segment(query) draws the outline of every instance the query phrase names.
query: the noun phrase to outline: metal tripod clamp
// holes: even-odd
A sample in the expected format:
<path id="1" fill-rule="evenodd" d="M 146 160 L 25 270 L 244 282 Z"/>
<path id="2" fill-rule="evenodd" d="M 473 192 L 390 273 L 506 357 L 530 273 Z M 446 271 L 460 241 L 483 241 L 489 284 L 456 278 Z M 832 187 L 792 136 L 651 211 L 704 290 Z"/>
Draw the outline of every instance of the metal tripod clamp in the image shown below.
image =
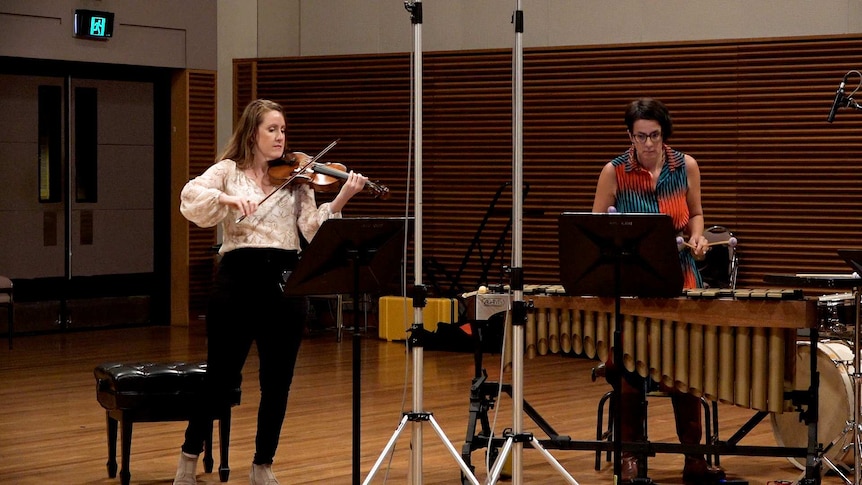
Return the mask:
<path id="1" fill-rule="evenodd" d="M 410 348 L 419 347 L 424 347 L 424 342 L 426 335 L 423 323 L 419 322 L 414 322 L 409 329 L 409 336 L 407 340 L 407 343 Z M 422 284 L 416 284 L 413 289 L 412 300 L 414 309 L 417 308 L 423 308 L 426 306 L 428 290 L 427 286 Z"/>
<path id="2" fill-rule="evenodd" d="M 422 4 L 421 2 L 405 1 L 404 4 L 405 8 L 410 14 L 412 24 L 421 24 L 423 21 L 423 15 Z"/>
<path id="3" fill-rule="evenodd" d="M 515 443 L 531 443 L 534 439 L 534 435 L 529 432 L 513 433 L 512 429 L 507 429 L 503 431 L 503 438 L 507 440 L 511 439 Z"/>
<path id="4" fill-rule="evenodd" d="M 428 289 L 426 285 L 422 284 L 417 284 L 413 286 L 412 299 L 412 303 L 414 308 L 424 308 L 426 305 L 428 293 Z"/>
<path id="5" fill-rule="evenodd" d="M 411 412 L 404 414 L 408 421 L 412 422 L 429 421 L 431 418 L 432 414 L 427 412 Z"/>

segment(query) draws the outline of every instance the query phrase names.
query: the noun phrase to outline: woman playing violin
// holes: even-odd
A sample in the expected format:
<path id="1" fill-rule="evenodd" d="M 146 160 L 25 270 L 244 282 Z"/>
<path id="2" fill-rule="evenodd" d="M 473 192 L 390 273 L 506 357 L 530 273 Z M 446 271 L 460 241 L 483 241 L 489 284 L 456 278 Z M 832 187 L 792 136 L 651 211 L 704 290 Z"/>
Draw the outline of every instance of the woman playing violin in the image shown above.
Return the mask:
<path id="1" fill-rule="evenodd" d="M 281 288 L 298 260 L 300 234 L 310 242 L 324 220 L 341 217 L 341 211 L 353 196 L 364 189 L 367 178 L 351 171 L 332 202 L 317 205 L 312 187 L 306 184 L 291 184 L 273 195 L 280 185 L 267 175 L 269 160 L 282 158 L 286 144 L 286 122 L 283 108 L 271 100 L 255 100 L 247 106 L 219 161 L 184 186 L 181 195 L 181 212 L 189 220 L 202 227 L 223 226 L 223 241 L 219 252 L 221 256 L 213 295 L 207 311 L 207 398 L 200 403 L 200 414 L 188 423 L 174 485 L 196 485 L 196 462 L 203 448 L 211 406 L 242 381 L 241 373 L 252 343 L 256 344 L 260 362 L 260 398 L 254 456 L 250 476 L 251 485 L 279 485 L 271 469 L 286 411 L 288 396 L 307 312 L 306 298 L 286 297 Z M 260 203 L 271 194 L 271 201 Z"/>

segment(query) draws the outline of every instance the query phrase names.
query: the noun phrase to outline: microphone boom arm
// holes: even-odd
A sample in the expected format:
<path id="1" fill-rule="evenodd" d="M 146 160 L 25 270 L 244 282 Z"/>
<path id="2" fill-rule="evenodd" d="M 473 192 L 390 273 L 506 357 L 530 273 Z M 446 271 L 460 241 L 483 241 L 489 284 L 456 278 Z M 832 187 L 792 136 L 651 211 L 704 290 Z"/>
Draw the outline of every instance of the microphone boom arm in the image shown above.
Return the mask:
<path id="1" fill-rule="evenodd" d="M 847 107 L 862 111 L 862 106 L 851 97 L 847 95 L 842 103 L 842 107 Z"/>
<path id="2" fill-rule="evenodd" d="M 851 70 L 845 74 L 835 94 L 834 100 L 826 121 L 830 123 L 834 121 L 838 110 L 843 107 L 847 107 L 862 111 L 862 106 L 852 98 L 862 85 L 862 73 L 856 70 Z M 844 91 L 845 85 L 852 74 L 859 76 L 860 82 L 854 90 L 848 95 Z"/>

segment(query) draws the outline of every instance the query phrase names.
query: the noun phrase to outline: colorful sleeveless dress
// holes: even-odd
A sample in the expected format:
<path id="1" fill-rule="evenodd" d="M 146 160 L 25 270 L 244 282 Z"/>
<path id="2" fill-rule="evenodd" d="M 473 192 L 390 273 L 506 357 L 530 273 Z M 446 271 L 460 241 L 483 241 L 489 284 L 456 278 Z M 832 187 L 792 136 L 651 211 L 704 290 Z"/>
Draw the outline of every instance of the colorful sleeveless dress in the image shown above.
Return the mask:
<path id="1" fill-rule="evenodd" d="M 661 213 L 670 215 L 676 230 L 681 233 L 687 226 L 690 216 L 686 198 L 688 187 L 684 153 L 674 150 L 669 145 L 664 145 L 665 153 L 665 162 L 661 170 L 655 189 L 653 189 L 650 172 L 638 162 L 634 147 L 611 161 L 616 173 L 617 189 L 615 207 L 619 212 L 652 213 Z M 702 280 L 691 251 L 686 250 L 679 253 L 684 281 L 684 288 L 702 288 Z"/>

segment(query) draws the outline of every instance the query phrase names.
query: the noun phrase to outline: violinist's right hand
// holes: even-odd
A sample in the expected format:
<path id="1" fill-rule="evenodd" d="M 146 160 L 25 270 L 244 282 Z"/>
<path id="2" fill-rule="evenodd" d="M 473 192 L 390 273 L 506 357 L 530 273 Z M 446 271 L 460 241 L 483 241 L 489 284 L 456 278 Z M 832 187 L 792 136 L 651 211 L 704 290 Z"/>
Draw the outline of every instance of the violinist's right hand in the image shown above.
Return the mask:
<path id="1" fill-rule="evenodd" d="M 218 200 L 220 204 L 226 205 L 240 212 L 244 217 L 248 217 L 256 211 L 258 207 L 258 202 L 253 200 L 243 198 L 222 193 Z"/>

